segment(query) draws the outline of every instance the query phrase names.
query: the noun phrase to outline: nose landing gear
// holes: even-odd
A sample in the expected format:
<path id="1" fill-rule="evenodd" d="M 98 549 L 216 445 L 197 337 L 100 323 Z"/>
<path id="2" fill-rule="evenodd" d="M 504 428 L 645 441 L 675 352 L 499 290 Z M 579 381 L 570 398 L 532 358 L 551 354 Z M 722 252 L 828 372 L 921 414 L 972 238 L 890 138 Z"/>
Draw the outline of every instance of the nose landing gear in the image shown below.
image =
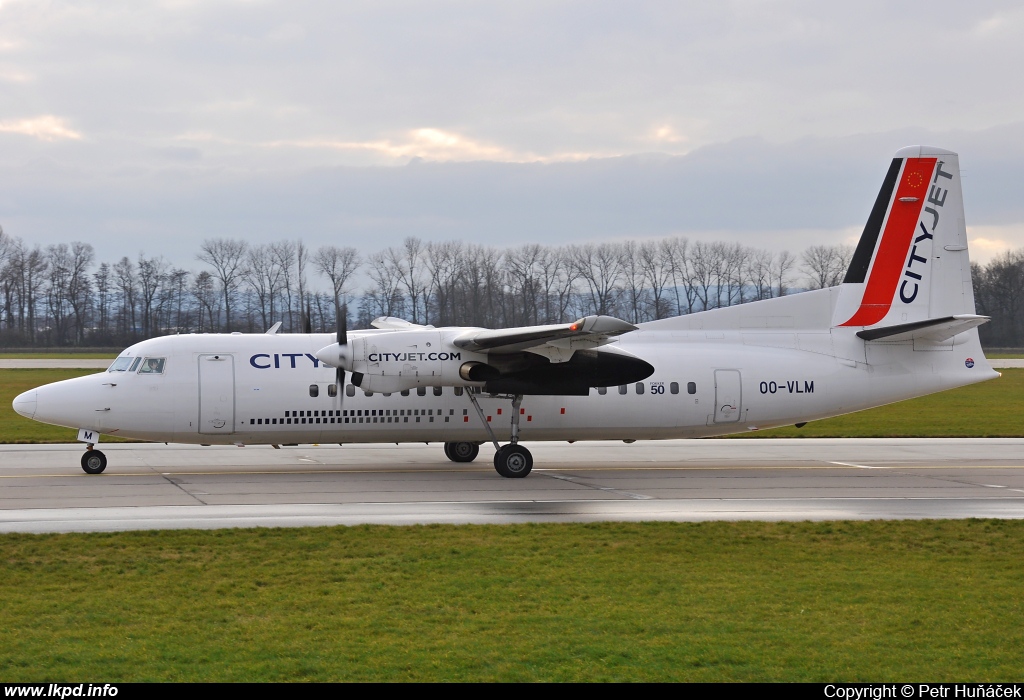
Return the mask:
<path id="1" fill-rule="evenodd" d="M 81 465 L 83 470 L 89 474 L 99 474 L 103 472 L 107 465 L 107 460 L 103 452 L 94 449 L 90 444 L 81 459 Z"/>

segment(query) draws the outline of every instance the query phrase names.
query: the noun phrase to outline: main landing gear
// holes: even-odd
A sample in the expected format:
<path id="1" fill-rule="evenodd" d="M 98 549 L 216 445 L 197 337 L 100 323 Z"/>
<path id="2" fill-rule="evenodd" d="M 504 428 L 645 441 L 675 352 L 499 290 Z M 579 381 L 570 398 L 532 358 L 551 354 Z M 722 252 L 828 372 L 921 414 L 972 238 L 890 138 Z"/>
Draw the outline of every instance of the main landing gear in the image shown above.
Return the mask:
<path id="1" fill-rule="evenodd" d="M 474 461 L 479 453 L 479 444 L 472 442 L 448 442 L 444 443 L 444 453 L 451 461 L 459 463 L 468 463 Z"/>
<path id="2" fill-rule="evenodd" d="M 107 465 L 107 460 L 103 452 L 93 449 L 93 446 L 90 444 L 81 459 L 81 465 L 83 470 L 89 474 L 99 474 L 103 472 Z"/>
<path id="3" fill-rule="evenodd" d="M 477 412 L 495 447 L 494 466 L 499 475 L 508 478 L 524 478 L 531 472 L 533 464 L 533 459 L 529 450 L 523 446 L 518 444 L 519 438 L 520 407 L 524 396 L 520 394 L 507 397 L 512 399 L 511 435 L 509 445 L 500 446 L 480 406 L 472 389 L 468 389 L 468 394 Z"/>

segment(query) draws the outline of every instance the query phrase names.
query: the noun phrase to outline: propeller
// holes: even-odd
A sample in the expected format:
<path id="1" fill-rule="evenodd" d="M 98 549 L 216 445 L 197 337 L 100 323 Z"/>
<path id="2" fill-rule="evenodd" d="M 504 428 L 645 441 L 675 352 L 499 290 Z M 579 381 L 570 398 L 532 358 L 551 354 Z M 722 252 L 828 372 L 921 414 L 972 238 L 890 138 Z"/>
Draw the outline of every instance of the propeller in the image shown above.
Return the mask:
<path id="1" fill-rule="evenodd" d="M 312 334 L 311 309 L 308 302 L 303 313 L 302 321 L 303 323 L 303 332 L 306 334 Z"/>
<path id="2" fill-rule="evenodd" d="M 351 350 L 348 346 L 347 327 L 347 305 L 342 305 L 335 301 L 337 324 L 337 331 L 336 342 L 322 348 L 315 353 L 315 357 L 328 366 L 334 367 L 336 371 L 335 380 L 336 392 L 341 392 L 345 381 L 345 367 L 351 369 Z M 352 372 L 352 383 L 357 387 L 362 381 L 362 375 L 357 372 Z"/>
<path id="3" fill-rule="evenodd" d="M 339 348 L 344 348 L 347 344 L 347 304 L 339 306 L 336 298 L 337 340 Z M 341 396 L 343 389 L 345 378 L 345 371 L 339 364 L 336 368 L 336 383 L 338 395 Z"/>

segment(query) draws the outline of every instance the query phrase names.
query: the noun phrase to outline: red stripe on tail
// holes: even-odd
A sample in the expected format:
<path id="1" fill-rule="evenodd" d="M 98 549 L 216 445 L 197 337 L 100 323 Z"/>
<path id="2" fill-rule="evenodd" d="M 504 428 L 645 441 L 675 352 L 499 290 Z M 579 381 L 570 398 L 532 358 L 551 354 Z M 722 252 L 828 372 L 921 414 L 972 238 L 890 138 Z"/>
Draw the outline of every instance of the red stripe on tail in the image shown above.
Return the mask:
<path id="1" fill-rule="evenodd" d="M 938 158 L 908 158 L 893 200 L 883 234 L 874 258 L 860 306 L 854 315 L 840 326 L 868 326 L 881 321 L 890 310 L 924 203 L 931 176 Z M 908 197 L 914 201 L 900 201 Z"/>

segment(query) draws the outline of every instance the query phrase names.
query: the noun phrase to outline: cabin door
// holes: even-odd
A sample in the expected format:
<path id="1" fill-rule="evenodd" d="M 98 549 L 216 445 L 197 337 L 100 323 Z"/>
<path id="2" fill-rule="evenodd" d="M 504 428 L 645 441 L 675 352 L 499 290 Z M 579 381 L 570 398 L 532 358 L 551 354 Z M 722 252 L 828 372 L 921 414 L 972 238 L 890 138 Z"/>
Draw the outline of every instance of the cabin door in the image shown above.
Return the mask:
<path id="1" fill-rule="evenodd" d="M 229 434 L 234 432 L 234 405 L 235 399 L 233 357 L 228 354 L 207 354 L 199 356 L 199 434 Z"/>
<path id="2" fill-rule="evenodd" d="M 725 423 L 738 422 L 741 414 L 741 379 L 739 370 L 715 370 L 715 423 Z"/>

